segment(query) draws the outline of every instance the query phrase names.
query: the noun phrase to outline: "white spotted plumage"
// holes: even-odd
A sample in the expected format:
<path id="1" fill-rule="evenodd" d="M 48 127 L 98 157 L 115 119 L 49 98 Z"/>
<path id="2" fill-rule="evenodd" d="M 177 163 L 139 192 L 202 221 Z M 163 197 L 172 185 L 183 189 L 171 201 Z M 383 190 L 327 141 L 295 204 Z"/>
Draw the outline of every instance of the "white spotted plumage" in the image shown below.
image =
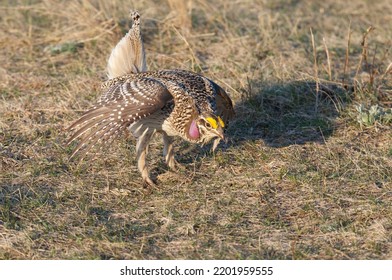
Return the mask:
<path id="1" fill-rule="evenodd" d="M 82 159 L 87 152 L 96 146 L 102 147 L 107 145 L 128 130 L 137 138 L 136 150 L 138 161 L 138 166 L 144 181 L 150 185 L 154 184 L 149 176 L 145 161 L 147 153 L 147 147 L 153 135 L 157 132 L 162 133 L 164 142 L 164 157 L 170 168 L 175 168 L 175 163 L 172 142 L 172 136 L 179 136 L 188 141 L 196 143 L 204 144 L 215 138 L 214 148 L 223 136 L 223 127 L 217 119 L 227 122 L 234 114 L 232 101 L 222 88 L 204 76 L 185 70 L 161 70 L 147 73 L 144 49 L 140 32 L 140 15 L 135 11 L 132 15 L 134 21 L 134 25 L 112 52 L 108 64 L 108 74 L 111 79 L 102 84 L 102 95 L 95 106 L 84 114 L 68 128 L 75 132 L 68 141 L 69 144 L 79 138 L 79 142 L 71 156 L 79 155 Z M 208 124 L 208 119 L 214 119 L 215 129 Z M 197 133 L 189 133 L 193 129 L 198 129 Z"/>

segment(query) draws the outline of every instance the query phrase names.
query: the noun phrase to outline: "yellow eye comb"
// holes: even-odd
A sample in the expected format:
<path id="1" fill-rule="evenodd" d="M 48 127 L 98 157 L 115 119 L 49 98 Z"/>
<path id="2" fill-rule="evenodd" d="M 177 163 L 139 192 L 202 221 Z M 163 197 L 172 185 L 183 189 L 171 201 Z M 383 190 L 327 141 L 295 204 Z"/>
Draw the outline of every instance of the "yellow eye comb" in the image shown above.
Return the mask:
<path id="1" fill-rule="evenodd" d="M 207 117 L 206 120 L 207 121 L 210 123 L 212 128 L 216 129 L 218 128 L 218 124 L 216 120 L 215 119 L 211 117 Z M 220 125 L 223 129 L 224 126 L 224 123 L 222 119 L 218 116 L 218 121 Z"/>
<path id="2" fill-rule="evenodd" d="M 211 117 L 207 117 L 206 120 L 207 122 L 211 124 L 212 128 L 217 129 L 218 125 L 216 120 L 215 119 Z"/>
<path id="3" fill-rule="evenodd" d="M 218 116 L 218 120 L 222 128 L 226 127 L 225 126 L 225 124 L 223 120 Z"/>

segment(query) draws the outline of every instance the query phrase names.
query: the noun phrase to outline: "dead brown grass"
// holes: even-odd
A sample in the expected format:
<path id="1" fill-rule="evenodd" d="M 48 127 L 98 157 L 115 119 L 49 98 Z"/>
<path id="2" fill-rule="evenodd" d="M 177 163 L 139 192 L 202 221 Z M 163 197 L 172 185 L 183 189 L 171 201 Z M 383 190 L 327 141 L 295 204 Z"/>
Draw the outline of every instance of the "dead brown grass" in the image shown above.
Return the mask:
<path id="1" fill-rule="evenodd" d="M 366 105 L 377 104 L 385 108 L 391 107 L 392 82 L 390 64 L 392 2 L 386 0 L 373 2 L 365 1 L 203 1 L 136 1 L 130 6 L 129 1 L 42 1 L 0 2 L 0 195 L 0 259 L 387 259 L 392 259 L 392 137 L 390 124 L 379 123 L 363 128 L 357 123 L 354 105 L 361 103 Z M 134 139 L 122 140 L 107 153 L 98 154 L 91 164 L 76 165 L 67 161 L 71 151 L 64 144 L 67 136 L 63 130 L 97 99 L 100 83 L 105 77 L 105 65 L 110 51 L 128 27 L 127 14 L 132 7 L 142 13 L 149 68 L 183 68 L 202 72 L 226 88 L 236 103 L 237 117 L 228 131 L 231 140 L 215 153 L 177 141 L 178 159 L 187 169 L 176 174 L 168 171 L 160 156 L 162 145 L 158 138 L 152 145 L 150 160 L 161 187 L 148 194 L 142 186 L 134 158 Z M 362 45 L 363 37 L 370 25 L 375 27 Z M 350 22 L 350 43 L 346 38 Z"/>

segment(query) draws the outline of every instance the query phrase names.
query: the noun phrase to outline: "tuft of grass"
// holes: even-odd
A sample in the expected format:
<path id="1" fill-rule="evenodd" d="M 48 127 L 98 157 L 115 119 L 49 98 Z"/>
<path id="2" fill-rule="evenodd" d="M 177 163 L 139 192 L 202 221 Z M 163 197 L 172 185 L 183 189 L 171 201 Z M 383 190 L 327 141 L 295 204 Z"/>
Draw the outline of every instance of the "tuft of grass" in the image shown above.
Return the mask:
<path id="1" fill-rule="evenodd" d="M 359 122 L 361 126 L 372 126 L 376 124 L 377 123 L 385 125 L 388 125 L 392 123 L 392 109 L 385 109 L 377 105 L 373 105 L 368 109 L 362 104 L 359 105 L 355 107 L 358 112 L 357 121 Z"/>

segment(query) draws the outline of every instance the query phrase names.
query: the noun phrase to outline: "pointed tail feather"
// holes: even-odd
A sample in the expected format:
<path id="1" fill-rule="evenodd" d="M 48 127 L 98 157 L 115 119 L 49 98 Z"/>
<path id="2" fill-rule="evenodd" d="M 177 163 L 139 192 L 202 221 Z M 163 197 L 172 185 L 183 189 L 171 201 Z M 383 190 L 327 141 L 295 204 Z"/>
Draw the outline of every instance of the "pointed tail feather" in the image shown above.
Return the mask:
<path id="1" fill-rule="evenodd" d="M 131 28 L 128 32 L 120 41 L 112 51 L 110 56 L 108 62 L 107 70 L 109 79 L 133 73 L 143 72 L 147 71 L 145 52 L 142 39 L 140 28 L 140 17 L 139 12 L 135 11 L 130 13 L 134 21 Z"/>

